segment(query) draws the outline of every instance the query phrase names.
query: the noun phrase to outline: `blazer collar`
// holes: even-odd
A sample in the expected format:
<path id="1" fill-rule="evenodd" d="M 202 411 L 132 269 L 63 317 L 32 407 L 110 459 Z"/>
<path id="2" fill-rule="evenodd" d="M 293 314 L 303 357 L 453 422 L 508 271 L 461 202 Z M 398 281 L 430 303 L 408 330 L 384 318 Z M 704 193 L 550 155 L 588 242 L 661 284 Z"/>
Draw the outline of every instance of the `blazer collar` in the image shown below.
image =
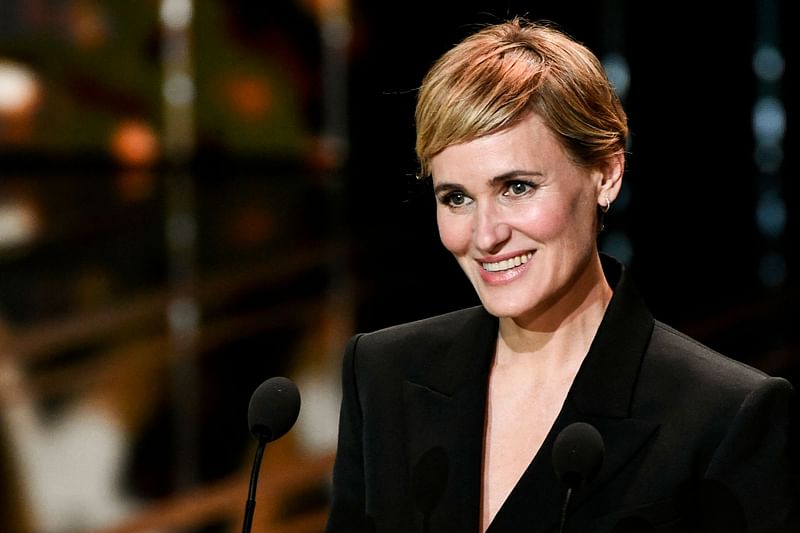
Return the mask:
<path id="1" fill-rule="evenodd" d="M 427 358 L 422 371 L 405 381 L 403 391 L 408 466 L 417 512 L 414 518 L 416 531 L 458 532 L 475 530 L 479 522 L 483 436 L 489 369 L 493 356 L 497 333 L 498 321 L 480 306 L 464 312 L 463 320 L 452 332 L 453 343 L 441 354 Z M 434 468 L 428 466 L 432 458 L 438 458 L 441 464 Z M 433 512 L 427 517 L 421 509 L 432 508 Z"/>
<path id="2" fill-rule="evenodd" d="M 520 531 L 520 524 L 526 524 L 525 529 L 532 532 L 545 532 L 558 525 L 564 494 L 564 490 L 552 466 L 553 445 L 556 437 L 566 426 L 577 421 L 589 422 L 597 428 L 603 439 L 605 447 L 605 458 L 597 477 L 574 495 L 571 505 L 572 512 L 579 510 L 626 465 L 658 427 L 656 422 L 632 418 L 632 403 L 640 366 L 652 332 L 654 321 L 621 263 L 602 255 L 604 273 L 615 291 L 585 359 L 575 379 L 562 409 L 537 454 L 501 508 L 489 528 L 490 533 Z"/>
<path id="3" fill-rule="evenodd" d="M 457 324 L 448 323 L 447 343 L 438 354 L 409 354 L 425 356 L 416 359 L 415 366 L 419 367 L 409 376 L 410 380 L 447 396 L 452 396 L 464 388 L 473 388 L 476 380 L 487 379 L 494 352 L 498 329 L 498 319 L 487 312 L 481 305 L 458 312 Z"/>
<path id="4" fill-rule="evenodd" d="M 539 524 L 535 531 L 545 531 L 558 521 L 562 491 L 551 464 L 552 445 L 556 435 L 571 422 L 582 420 L 594 424 L 600 431 L 606 445 L 606 460 L 596 480 L 576 497 L 573 508 L 577 507 L 619 470 L 640 447 L 655 428 L 655 424 L 630 418 L 632 398 L 641 361 L 655 323 L 621 263 L 603 255 L 602 261 L 605 274 L 614 290 L 614 294 L 589 351 L 573 383 L 564 406 L 544 443 L 493 522 L 490 532 L 516 531 L 520 523 Z M 466 312 L 464 321 L 453 332 L 453 343 L 441 356 L 429 358 L 425 368 L 404 384 L 404 409 L 407 434 L 408 471 L 413 478 L 431 450 L 444 451 L 435 455 L 444 458 L 447 485 L 431 516 L 433 531 L 457 531 L 474 530 L 479 519 L 482 453 L 488 375 L 495 347 L 498 320 L 480 307 Z"/>
<path id="5" fill-rule="evenodd" d="M 642 357 L 653 330 L 654 320 L 623 265 L 609 256 L 601 254 L 604 273 L 614 293 L 585 359 L 574 381 L 569 397 L 579 413 L 619 418 L 629 415 L 632 397 Z M 476 382 L 486 381 L 494 352 L 499 321 L 481 307 L 475 307 L 468 313 L 458 329 L 453 332 L 453 342 L 443 356 L 420 372 L 414 381 L 450 398 L 464 386 L 474 387 Z M 485 389 L 479 388 L 476 392 L 485 394 Z"/>
<path id="6" fill-rule="evenodd" d="M 569 397 L 578 411 L 584 414 L 619 418 L 629 416 L 632 398 L 642 358 L 653 331 L 654 320 L 623 265 L 609 256 L 600 255 L 605 275 L 614 293 L 585 359 L 574 381 Z"/>

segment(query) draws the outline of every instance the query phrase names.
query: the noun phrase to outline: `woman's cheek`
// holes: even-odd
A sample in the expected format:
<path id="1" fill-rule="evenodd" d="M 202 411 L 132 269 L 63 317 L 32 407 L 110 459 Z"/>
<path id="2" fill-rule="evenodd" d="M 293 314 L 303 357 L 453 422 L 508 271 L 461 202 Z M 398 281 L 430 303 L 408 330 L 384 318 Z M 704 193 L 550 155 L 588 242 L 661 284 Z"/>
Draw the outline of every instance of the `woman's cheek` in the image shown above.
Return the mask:
<path id="1" fill-rule="evenodd" d="M 539 205 L 534 207 L 530 207 L 526 212 L 521 213 L 514 224 L 518 230 L 522 232 L 527 236 L 541 243 L 544 243 L 559 236 L 566 229 L 572 224 L 572 217 L 567 213 L 562 210 L 549 208 L 546 206 Z"/>
<path id="2" fill-rule="evenodd" d="M 452 253 L 456 255 L 462 255 L 468 252 L 470 240 L 471 231 L 466 217 L 455 217 L 448 213 L 439 212 L 437 215 L 437 221 L 440 240 L 445 248 Z"/>

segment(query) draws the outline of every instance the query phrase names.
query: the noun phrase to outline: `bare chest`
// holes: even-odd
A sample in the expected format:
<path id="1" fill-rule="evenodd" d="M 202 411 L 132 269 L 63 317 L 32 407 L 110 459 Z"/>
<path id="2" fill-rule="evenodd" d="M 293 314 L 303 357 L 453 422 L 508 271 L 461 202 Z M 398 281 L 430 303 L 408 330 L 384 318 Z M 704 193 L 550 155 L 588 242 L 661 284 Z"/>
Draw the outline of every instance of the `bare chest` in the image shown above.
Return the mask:
<path id="1" fill-rule="evenodd" d="M 483 459 L 482 513 L 482 525 L 485 530 L 538 452 L 561 409 L 571 384 L 571 378 L 536 386 L 517 375 L 496 374 L 491 377 L 488 394 Z"/>

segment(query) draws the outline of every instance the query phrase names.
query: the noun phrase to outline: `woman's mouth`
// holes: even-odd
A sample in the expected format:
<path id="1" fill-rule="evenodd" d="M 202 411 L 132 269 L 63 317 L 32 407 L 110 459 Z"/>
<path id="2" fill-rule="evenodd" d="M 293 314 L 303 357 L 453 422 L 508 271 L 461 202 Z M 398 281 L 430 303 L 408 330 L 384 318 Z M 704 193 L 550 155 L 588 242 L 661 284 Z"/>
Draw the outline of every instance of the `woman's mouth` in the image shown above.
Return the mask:
<path id="1" fill-rule="evenodd" d="M 531 252 L 527 252 L 510 258 L 495 262 L 481 262 L 481 267 L 488 272 L 500 272 L 514 268 L 526 263 L 532 257 L 533 253 Z"/>

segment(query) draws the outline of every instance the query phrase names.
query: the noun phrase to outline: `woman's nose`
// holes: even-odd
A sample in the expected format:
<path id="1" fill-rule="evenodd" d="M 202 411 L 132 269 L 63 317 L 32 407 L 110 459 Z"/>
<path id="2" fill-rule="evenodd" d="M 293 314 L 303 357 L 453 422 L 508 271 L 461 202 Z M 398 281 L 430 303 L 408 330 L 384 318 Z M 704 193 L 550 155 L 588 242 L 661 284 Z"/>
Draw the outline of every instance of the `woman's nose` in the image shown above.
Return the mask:
<path id="1" fill-rule="evenodd" d="M 476 217 L 473 228 L 473 241 L 476 247 L 480 250 L 487 253 L 497 253 L 502 247 L 511 237 L 511 227 L 504 218 L 500 207 L 490 203 L 479 207 L 476 211 Z"/>

